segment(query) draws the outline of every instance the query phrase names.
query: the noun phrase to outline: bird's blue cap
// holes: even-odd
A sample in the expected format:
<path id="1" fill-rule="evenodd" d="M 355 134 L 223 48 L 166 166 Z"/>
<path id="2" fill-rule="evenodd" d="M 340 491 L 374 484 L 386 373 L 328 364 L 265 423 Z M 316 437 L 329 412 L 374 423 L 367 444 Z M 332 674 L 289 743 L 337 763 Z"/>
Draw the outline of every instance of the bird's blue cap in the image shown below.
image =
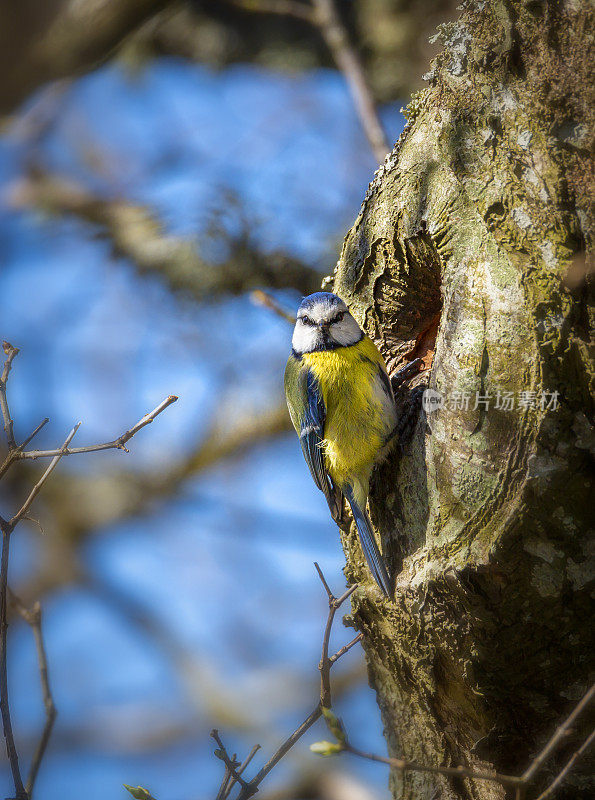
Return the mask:
<path id="1" fill-rule="evenodd" d="M 343 300 L 333 293 L 321 292 L 316 292 L 304 298 L 300 304 L 299 309 L 307 310 L 318 304 L 324 303 L 331 307 L 337 305 L 345 305 Z"/>

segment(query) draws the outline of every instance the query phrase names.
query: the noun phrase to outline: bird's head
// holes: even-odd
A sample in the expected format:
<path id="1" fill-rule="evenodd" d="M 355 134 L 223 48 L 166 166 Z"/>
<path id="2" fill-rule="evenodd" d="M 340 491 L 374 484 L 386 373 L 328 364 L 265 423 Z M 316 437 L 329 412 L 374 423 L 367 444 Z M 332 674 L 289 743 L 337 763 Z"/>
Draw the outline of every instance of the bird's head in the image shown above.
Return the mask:
<path id="1" fill-rule="evenodd" d="M 300 354 L 317 351 L 333 349 L 352 345 L 362 340 L 363 334 L 344 302 L 335 294 L 322 292 L 318 292 L 304 298 L 298 309 L 297 318 L 292 340 L 292 346 L 295 353 Z"/>

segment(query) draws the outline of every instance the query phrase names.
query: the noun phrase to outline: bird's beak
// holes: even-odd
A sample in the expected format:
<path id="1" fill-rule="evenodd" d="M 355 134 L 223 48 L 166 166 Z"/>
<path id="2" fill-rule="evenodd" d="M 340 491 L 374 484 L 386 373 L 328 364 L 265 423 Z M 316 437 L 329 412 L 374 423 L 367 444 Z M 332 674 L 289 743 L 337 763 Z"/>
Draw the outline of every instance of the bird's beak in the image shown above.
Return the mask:
<path id="1" fill-rule="evenodd" d="M 329 341 L 329 329 L 330 327 L 328 323 L 318 323 L 318 327 L 321 332 L 323 341 L 327 345 Z"/>

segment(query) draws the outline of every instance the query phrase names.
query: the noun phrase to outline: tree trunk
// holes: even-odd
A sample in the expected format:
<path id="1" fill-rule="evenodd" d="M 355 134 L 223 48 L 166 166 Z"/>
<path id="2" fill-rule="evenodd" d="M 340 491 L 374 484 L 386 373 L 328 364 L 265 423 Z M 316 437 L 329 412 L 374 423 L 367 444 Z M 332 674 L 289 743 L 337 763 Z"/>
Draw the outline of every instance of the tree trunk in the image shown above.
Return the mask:
<path id="1" fill-rule="evenodd" d="M 383 601 L 365 570 L 353 530 L 344 537 L 348 576 L 366 584 L 354 595 L 353 624 L 364 632 L 370 679 L 381 707 L 390 754 L 436 765 L 463 764 L 520 774 L 587 687 L 593 627 L 589 625 L 590 570 L 588 531 L 594 504 L 589 476 L 595 447 L 591 424 L 593 367 L 589 357 L 592 287 L 587 268 L 592 241 L 593 165 L 590 159 L 595 104 L 591 91 L 595 58 L 591 37 L 594 13 L 590 2 L 501 1 L 464 3 L 460 21 L 440 27 L 444 50 L 433 66 L 429 86 L 409 105 L 407 129 L 372 183 L 329 285 L 345 299 L 383 352 L 390 367 L 420 351 L 433 353 L 432 330 L 440 314 L 432 368 L 423 378 L 444 397 L 444 406 L 421 416 L 413 438 L 401 456 L 395 451 L 376 471 L 369 509 L 396 577 L 395 602 Z M 394 796 L 408 800 L 505 798 L 505 789 L 493 783 L 410 773 L 390 777 Z M 577 771 L 557 797 L 591 797 L 586 778 Z M 552 773 L 573 748 L 573 739 L 548 766 Z"/>

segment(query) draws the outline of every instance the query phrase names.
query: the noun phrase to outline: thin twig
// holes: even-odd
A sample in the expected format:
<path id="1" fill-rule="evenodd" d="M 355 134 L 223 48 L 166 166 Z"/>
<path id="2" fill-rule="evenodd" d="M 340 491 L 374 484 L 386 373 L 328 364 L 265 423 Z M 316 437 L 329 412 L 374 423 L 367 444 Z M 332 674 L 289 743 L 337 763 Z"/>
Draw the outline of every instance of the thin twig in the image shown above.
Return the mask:
<path id="1" fill-rule="evenodd" d="M 25 517 L 33 501 L 61 459 L 66 454 L 69 445 L 82 423 L 78 422 L 69 433 L 61 449 L 55 451 L 54 457 L 39 480 L 35 485 L 19 510 L 12 518 L 9 523 L 11 532 L 18 522 Z"/>
<path id="2" fill-rule="evenodd" d="M 319 703 L 301 724 L 281 745 L 246 787 L 243 787 L 235 800 L 247 800 L 257 793 L 259 785 L 277 764 L 307 731 L 322 715 L 322 709 Z"/>
<path id="3" fill-rule="evenodd" d="M 50 450 L 39 450 L 25 451 L 16 455 L 16 459 L 35 459 L 44 457 L 65 456 L 99 451 L 111 449 L 119 449 L 129 452 L 125 445 L 137 432 L 150 423 L 169 406 L 178 400 L 178 397 L 171 395 L 163 401 L 152 411 L 141 418 L 139 422 L 116 439 L 109 442 L 89 446 L 74 448 L 65 448 Z"/>
<path id="4" fill-rule="evenodd" d="M 314 566 L 322 583 L 324 587 L 330 602 L 334 597 L 332 592 L 318 563 L 314 561 Z"/>
<path id="5" fill-rule="evenodd" d="M 49 675 L 47 657 L 42 630 L 42 613 L 40 603 L 36 602 L 31 609 L 27 608 L 19 598 L 9 590 L 10 598 L 21 616 L 31 627 L 34 635 L 39 667 L 39 672 L 46 718 L 45 724 L 32 760 L 26 784 L 26 789 L 29 799 L 31 798 L 39 769 L 49 742 L 57 713 L 53 698 L 49 681 Z"/>
<path id="6" fill-rule="evenodd" d="M 2 346 L 7 357 L 5 362 L 0 380 L 0 405 L 2 413 L 9 452 L 16 447 L 13 429 L 13 422 L 11 418 L 6 395 L 6 387 L 13 360 L 19 352 L 19 349 L 14 347 L 8 342 L 4 341 Z"/>
<path id="7" fill-rule="evenodd" d="M 593 730 L 590 735 L 585 741 L 578 751 L 575 752 L 562 770 L 551 784 L 547 787 L 545 791 L 540 794 L 537 800 L 546 800 L 555 790 L 575 765 L 578 760 L 582 757 L 589 748 L 595 741 L 595 730 Z"/>
<path id="8" fill-rule="evenodd" d="M 0 468 L 0 480 L 9 468 L 19 457 L 19 455 L 23 450 L 49 421 L 49 418 L 46 417 L 21 444 L 12 449 L 9 450 L 5 459 Z"/>
<path id="9" fill-rule="evenodd" d="M 452 777 L 459 777 L 477 780 L 484 780 L 496 782 L 503 785 L 516 786 L 523 783 L 523 779 L 515 776 L 497 773 L 478 771 L 461 766 L 453 767 L 439 767 L 419 764 L 414 762 L 396 758 L 386 757 L 362 751 L 345 742 L 344 747 L 345 751 L 362 758 L 373 761 L 386 764 L 402 772 L 411 771 L 432 773 Z"/>
<path id="10" fill-rule="evenodd" d="M 352 586 L 339 598 L 335 597 L 330 589 L 318 564 L 315 562 L 315 567 L 327 593 L 329 606 L 329 610 L 323 638 L 321 659 L 319 665 L 321 684 L 320 701 L 323 708 L 330 708 L 332 705 L 332 698 L 330 676 L 330 670 L 334 661 L 331 661 L 328 654 L 331 630 L 336 612 L 343 603 L 357 588 L 357 584 Z M 343 651 L 346 653 L 349 647 Z"/>
<path id="11" fill-rule="evenodd" d="M 215 800 L 225 800 L 226 794 L 229 787 L 229 783 L 231 776 L 230 770 L 226 767 L 219 789 L 217 794 Z"/>
<path id="12" fill-rule="evenodd" d="M 291 324 L 294 325 L 296 321 L 295 315 L 285 310 L 276 300 L 272 295 L 262 290 L 254 290 L 250 296 L 251 300 L 256 304 L 267 308 Z"/>
<path id="13" fill-rule="evenodd" d="M 19 445 L 18 449 L 23 450 L 32 440 L 49 421 L 49 417 L 45 417 L 42 421 L 24 441 Z"/>
<path id="14" fill-rule="evenodd" d="M 558 727 L 553 735 L 522 776 L 523 782 L 529 782 L 560 742 L 564 738 L 569 734 L 575 722 L 579 716 L 589 705 L 595 697 L 595 683 L 587 692 L 582 699 L 576 706 L 566 720 Z"/>
<path id="15" fill-rule="evenodd" d="M 252 749 L 246 758 L 242 763 L 237 770 L 237 775 L 242 775 L 246 768 L 260 748 L 260 744 L 255 744 Z M 222 796 L 222 800 L 225 800 L 229 795 L 232 789 L 236 782 L 234 778 L 230 775 L 230 781 L 227 787 L 226 787 Z"/>
<path id="16" fill-rule="evenodd" d="M 359 633 L 352 641 L 345 645 L 337 651 L 334 655 L 329 658 L 329 664 L 332 665 L 333 664 L 346 653 L 354 646 L 363 639 L 363 633 Z"/>
<path id="17" fill-rule="evenodd" d="M 223 760 L 233 780 L 245 788 L 248 784 L 242 777 L 236 769 L 240 766 L 235 757 L 230 758 L 224 745 L 220 737 L 217 729 L 213 729 L 209 735 L 215 740 L 219 747 L 219 750 L 215 752 L 218 757 Z"/>
<path id="18" fill-rule="evenodd" d="M 12 528 L 9 523 L 2 521 L 2 547 L 0 577 L 0 707 L 3 725 L 3 731 L 15 789 L 16 800 L 27 800 L 27 794 L 23 785 L 12 727 L 8 690 L 7 669 L 7 632 L 8 628 L 7 613 L 7 587 L 10 539 Z"/>

